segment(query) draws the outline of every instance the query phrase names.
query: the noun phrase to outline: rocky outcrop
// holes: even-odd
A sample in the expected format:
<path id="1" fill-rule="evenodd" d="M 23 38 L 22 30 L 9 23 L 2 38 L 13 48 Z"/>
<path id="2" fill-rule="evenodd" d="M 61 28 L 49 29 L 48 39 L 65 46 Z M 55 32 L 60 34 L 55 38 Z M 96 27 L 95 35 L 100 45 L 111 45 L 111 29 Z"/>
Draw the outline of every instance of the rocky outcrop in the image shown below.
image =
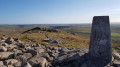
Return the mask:
<path id="1" fill-rule="evenodd" d="M 14 40 L 14 38 L 10 38 L 14 41 L 10 44 L 7 44 L 4 39 L 9 39 L 4 37 L 2 38 L 5 38 L 0 41 L 0 46 L 1 46 L 7 49 L 7 50 L 4 51 L 4 50 L 0 52 L 0 66 L 5 67 L 82 67 L 80 66 L 84 67 L 88 64 L 86 63 L 92 62 L 94 61 L 87 61 L 89 60 L 88 49 L 84 48 L 77 49 L 73 48 L 59 47 L 60 48 L 56 47 L 42 46 L 39 44 L 34 44 L 27 42 L 26 43 L 22 42 L 18 39 L 19 41 Z M 119 67 L 120 63 L 119 64 L 120 59 L 120 55 L 118 53 L 114 52 L 113 51 L 113 56 L 112 63 L 107 65 L 112 66 L 117 66 Z"/>
<path id="2" fill-rule="evenodd" d="M 60 41 L 53 39 L 44 39 L 43 41 L 45 42 L 58 44 L 61 45 L 62 44 L 61 41 Z"/>
<path id="3" fill-rule="evenodd" d="M 61 66 L 62 63 L 62 67 L 63 66 L 67 65 L 64 63 L 69 63 L 69 62 L 77 60 L 79 57 L 88 52 L 88 50 L 86 49 L 77 49 L 62 47 L 54 47 L 42 46 L 39 44 L 32 44 L 28 42 L 22 42 L 17 38 L 7 37 L 9 38 L 2 37 L 0 40 L 0 48 L 1 46 L 0 50 L 1 50 L 0 54 L 1 66 L 6 66 L 11 67 L 9 66 L 13 67 L 11 66 L 16 67 L 32 67 L 30 66 L 35 67 L 48 67 Z M 4 62 L 3 64 L 1 63 Z"/>
<path id="4" fill-rule="evenodd" d="M 49 28 L 44 28 L 37 27 L 33 28 L 29 30 L 23 32 L 22 34 L 27 33 L 33 32 L 36 31 L 40 31 L 53 32 L 60 32 L 58 30 Z"/>

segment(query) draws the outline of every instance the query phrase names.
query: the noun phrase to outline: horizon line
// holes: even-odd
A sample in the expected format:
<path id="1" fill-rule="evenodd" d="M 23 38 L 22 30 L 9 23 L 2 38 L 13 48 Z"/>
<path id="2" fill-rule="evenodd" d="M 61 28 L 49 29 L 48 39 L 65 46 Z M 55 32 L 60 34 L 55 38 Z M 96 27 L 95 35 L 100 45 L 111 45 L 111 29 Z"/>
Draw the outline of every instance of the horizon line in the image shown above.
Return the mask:
<path id="1" fill-rule="evenodd" d="M 48 24 L 50 23 L 46 24 L 41 24 L 43 23 L 39 24 L 0 24 L 1 25 L 69 25 L 74 24 L 72 25 L 77 24 L 93 24 L 91 23 L 63 23 L 59 24 L 55 23 Z M 120 22 L 112 22 L 109 24 L 120 24 Z"/>

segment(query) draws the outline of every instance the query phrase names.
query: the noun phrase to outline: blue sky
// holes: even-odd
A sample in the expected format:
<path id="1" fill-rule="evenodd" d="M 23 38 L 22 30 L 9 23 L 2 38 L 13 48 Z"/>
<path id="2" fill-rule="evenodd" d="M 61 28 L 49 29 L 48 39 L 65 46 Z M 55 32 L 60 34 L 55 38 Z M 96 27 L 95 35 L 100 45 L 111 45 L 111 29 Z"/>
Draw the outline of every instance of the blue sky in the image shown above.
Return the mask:
<path id="1" fill-rule="evenodd" d="M 110 21 L 113 22 L 120 22 L 120 0 L 0 0 L 0 24 L 61 24 L 78 23 L 92 23 L 92 20 L 93 16 L 109 15 L 110 17 Z"/>

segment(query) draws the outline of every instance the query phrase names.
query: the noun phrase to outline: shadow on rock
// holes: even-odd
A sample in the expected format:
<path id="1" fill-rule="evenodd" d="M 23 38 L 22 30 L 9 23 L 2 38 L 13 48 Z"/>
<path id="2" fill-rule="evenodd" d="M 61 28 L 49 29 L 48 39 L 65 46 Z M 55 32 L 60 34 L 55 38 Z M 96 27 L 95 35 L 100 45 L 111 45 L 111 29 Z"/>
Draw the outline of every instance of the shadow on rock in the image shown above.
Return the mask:
<path id="1" fill-rule="evenodd" d="M 104 59 L 100 58 L 90 58 L 89 53 L 81 54 L 82 53 L 78 53 L 73 55 L 71 54 L 73 56 L 68 55 L 64 55 L 59 57 L 52 62 L 53 67 L 107 67 L 111 66 L 115 67 L 119 67 L 119 65 L 115 64 L 112 63 L 112 60 L 108 61 Z"/>

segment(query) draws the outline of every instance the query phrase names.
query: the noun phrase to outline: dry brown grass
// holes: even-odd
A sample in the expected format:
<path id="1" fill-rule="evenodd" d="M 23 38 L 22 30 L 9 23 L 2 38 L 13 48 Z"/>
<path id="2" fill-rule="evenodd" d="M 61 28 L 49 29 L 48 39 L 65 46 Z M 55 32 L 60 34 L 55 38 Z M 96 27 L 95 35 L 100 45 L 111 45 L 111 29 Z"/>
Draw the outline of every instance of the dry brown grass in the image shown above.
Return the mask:
<path id="1" fill-rule="evenodd" d="M 40 43 L 41 45 L 52 46 L 62 47 L 75 48 L 88 48 L 89 44 L 89 39 L 86 39 L 81 37 L 77 35 L 73 35 L 73 34 L 62 31 L 58 33 L 52 32 L 48 32 L 40 31 L 36 33 L 29 33 L 21 34 L 7 35 L 11 37 L 16 37 L 23 41 L 27 41 L 28 43 L 28 41 L 34 43 Z M 42 41 L 47 38 L 46 36 L 47 34 L 48 38 L 54 39 L 58 40 L 62 42 L 62 45 L 54 44 L 49 44 L 45 42 Z"/>

